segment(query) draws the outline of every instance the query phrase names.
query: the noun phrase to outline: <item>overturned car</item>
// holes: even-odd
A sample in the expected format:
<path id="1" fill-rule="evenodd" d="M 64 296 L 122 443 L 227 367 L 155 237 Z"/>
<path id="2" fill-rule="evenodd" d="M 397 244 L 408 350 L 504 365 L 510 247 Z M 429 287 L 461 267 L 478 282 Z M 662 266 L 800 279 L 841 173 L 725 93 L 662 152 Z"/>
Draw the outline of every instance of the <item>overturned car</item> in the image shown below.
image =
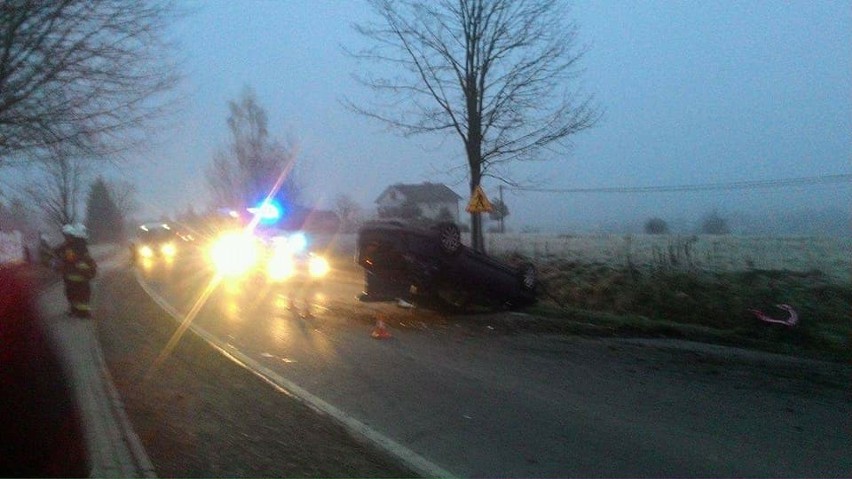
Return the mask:
<path id="1" fill-rule="evenodd" d="M 535 302 L 538 283 L 535 267 L 529 263 L 508 264 L 465 246 L 461 240 L 459 227 L 454 223 L 444 222 L 428 226 L 420 226 L 394 220 L 368 222 L 358 232 L 356 261 L 366 272 L 365 290 L 359 299 L 366 302 L 405 299 L 424 305 L 448 305 L 463 308 L 473 304 L 508 307 L 523 307 Z"/>

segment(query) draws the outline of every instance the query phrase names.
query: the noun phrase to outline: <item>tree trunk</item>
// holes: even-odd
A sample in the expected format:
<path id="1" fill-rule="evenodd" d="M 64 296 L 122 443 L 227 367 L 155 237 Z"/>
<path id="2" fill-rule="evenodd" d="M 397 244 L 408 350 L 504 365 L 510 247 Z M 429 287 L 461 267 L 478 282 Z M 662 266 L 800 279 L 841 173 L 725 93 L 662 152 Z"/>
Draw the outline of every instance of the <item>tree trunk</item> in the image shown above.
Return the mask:
<path id="1" fill-rule="evenodd" d="M 466 147 L 471 177 L 470 187 L 471 197 L 476 189 L 480 185 L 482 173 L 482 119 L 480 113 L 480 108 L 475 76 L 469 75 L 467 79 L 466 97 L 469 127 Z M 471 245 L 474 250 L 480 252 L 485 252 L 482 228 L 482 213 L 471 213 Z"/>
<path id="2" fill-rule="evenodd" d="M 482 228 L 482 217 L 481 213 L 471 213 L 471 246 L 476 251 L 485 252 Z M 470 186 L 471 198 L 476 188 L 480 185 L 481 175 L 481 168 L 479 162 L 475 165 L 471 161 L 471 179 Z"/>

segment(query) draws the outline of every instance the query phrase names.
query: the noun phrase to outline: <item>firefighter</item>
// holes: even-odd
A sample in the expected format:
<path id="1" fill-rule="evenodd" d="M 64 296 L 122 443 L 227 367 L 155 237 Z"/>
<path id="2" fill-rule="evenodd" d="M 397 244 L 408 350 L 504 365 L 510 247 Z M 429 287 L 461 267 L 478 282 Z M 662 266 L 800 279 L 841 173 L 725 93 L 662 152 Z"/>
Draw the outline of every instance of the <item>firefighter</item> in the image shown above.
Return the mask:
<path id="1" fill-rule="evenodd" d="M 59 263 L 59 269 L 64 281 L 66 297 L 69 303 L 69 314 L 76 317 L 89 318 L 91 314 L 90 300 L 91 296 L 91 280 L 95 277 L 97 270 L 97 265 L 89 253 L 86 240 L 88 236 L 86 229 L 82 224 L 72 225 L 68 224 L 61 229 L 65 239 L 63 244 L 58 247 L 56 255 Z"/>

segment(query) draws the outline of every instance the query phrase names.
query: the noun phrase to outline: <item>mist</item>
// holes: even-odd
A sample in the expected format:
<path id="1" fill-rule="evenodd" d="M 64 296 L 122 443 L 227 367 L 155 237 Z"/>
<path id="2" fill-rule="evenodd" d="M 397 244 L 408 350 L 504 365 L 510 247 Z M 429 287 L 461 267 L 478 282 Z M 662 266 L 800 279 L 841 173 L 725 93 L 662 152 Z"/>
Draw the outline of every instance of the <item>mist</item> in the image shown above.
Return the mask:
<path id="1" fill-rule="evenodd" d="M 574 89 L 592 95 L 604 114 L 600 123 L 572 139 L 570 152 L 547 152 L 536 161 L 512 163 L 506 172 L 516 184 L 529 188 L 572 189 L 692 185 L 803 178 L 852 173 L 852 10 L 843 2 L 768 2 L 739 4 L 611 2 L 582 2 L 571 7 L 581 44 L 587 47 Z M 328 0 L 248 3 L 219 1 L 189 2 L 191 13 L 179 21 L 171 33 L 182 54 L 185 78 L 178 91 L 186 106 L 153 135 L 145 150 L 124 157 L 122 166 L 106 173 L 137 184 L 141 219 L 176 215 L 190 207 L 200 212 L 211 206 L 202 173 L 228 139 L 227 106 L 247 85 L 256 91 L 259 104 L 268 112 L 271 137 L 294 139 L 306 202 L 317 208 L 330 208 L 334 197 L 345 193 L 362 206 L 366 216 L 375 211 L 375 198 L 391 183 L 443 182 L 466 199 L 469 195 L 465 153 L 457 135 L 403 137 L 343 107 L 340 99 L 363 100 L 371 95 L 351 79 L 359 63 L 344 52 L 364 45 L 350 24 L 372 18 L 366 3 Z M 663 218 L 674 232 L 692 233 L 702 216 L 717 210 L 735 234 L 850 235 L 852 184 L 848 183 L 750 190 L 638 194 L 564 194 L 503 190 L 510 213 L 505 222 L 512 231 L 572 232 L 638 232 L 649 217 Z M 490 199 L 498 196 L 499 180 L 485 178 L 482 185 Z"/>

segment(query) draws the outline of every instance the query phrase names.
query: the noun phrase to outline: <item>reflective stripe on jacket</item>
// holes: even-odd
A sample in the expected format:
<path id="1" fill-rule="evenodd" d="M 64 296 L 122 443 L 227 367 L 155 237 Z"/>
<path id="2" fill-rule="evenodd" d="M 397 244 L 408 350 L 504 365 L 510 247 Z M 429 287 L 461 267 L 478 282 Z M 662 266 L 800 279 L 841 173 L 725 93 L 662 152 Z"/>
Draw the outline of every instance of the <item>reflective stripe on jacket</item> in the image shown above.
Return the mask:
<path id="1" fill-rule="evenodd" d="M 61 261 L 60 268 L 63 278 L 67 281 L 79 282 L 93 279 L 96 275 L 97 270 L 97 266 L 95 262 L 89 254 L 85 244 L 65 244 L 59 248 L 58 255 Z"/>

